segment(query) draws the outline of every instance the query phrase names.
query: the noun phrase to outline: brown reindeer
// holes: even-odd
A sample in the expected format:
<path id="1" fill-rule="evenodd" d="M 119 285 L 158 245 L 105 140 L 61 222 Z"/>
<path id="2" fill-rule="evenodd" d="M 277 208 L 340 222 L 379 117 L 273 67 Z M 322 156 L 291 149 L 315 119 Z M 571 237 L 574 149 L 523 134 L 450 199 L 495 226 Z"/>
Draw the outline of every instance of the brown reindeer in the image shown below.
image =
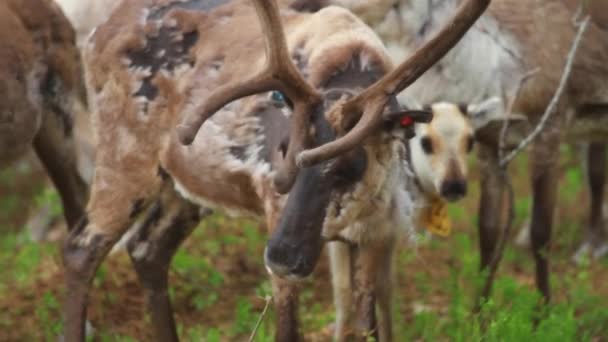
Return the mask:
<path id="1" fill-rule="evenodd" d="M 488 96 L 502 96 L 506 104 L 514 97 L 520 78 L 530 70 L 540 67 L 541 72 L 524 85 L 513 107 L 514 112 L 527 115 L 533 125 L 538 121 L 556 90 L 576 31 L 575 23 L 578 1 L 572 0 L 495 0 L 487 12 L 454 49 L 415 84 L 406 90 L 405 95 L 427 103 L 439 100 L 472 102 Z M 588 153 L 591 208 L 586 243 L 598 253 L 606 249 L 606 232 L 602 224 L 601 210 L 606 173 L 605 163 L 606 155 L 605 141 L 608 136 L 608 63 L 608 34 L 606 30 L 605 1 L 592 0 L 588 2 L 593 23 L 586 34 L 574 62 L 572 74 L 556 114 L 533 145 L 530 158 L 530 174 L 533 193 L 533 205 L 531 231 L 532 248 L 536 264 L 536 281 L 538 288 L 546 298 L 550 298 L 548 257 L 557 192 L 559 143 L 566 140 L 583 141 L 592 143 Z M 374 9 L 356 0 L 331 0 L 295 3 L 301 7 L 321 7 L 328 4 L 338 4 L 351 8 L 369 23 L 382 38 L 393 58 L 400 58 L 440 27 L 460 0 L 399 1 L 379 0 L 373 1 Z M 482 195 L 480 200 L 479 225 L 482 269 L 488 265 L 494 252 L 500 229 L 500 212 L 503 187 L 499 178 L 497 147 L 496 142 L 480 145 Z"/>
<path id="2" fill-rule="evenodd" d="M 297 285 L 284 278 L 301 278 L 311 272 L 321 252 L 323 241 L 337 238 L 345 226 L 367 227 L 367 236 L 382 236 L 379 226 L 392 235 L 403 218 L 404 176 L 405 139 L 413 135 L 412 122 L 429 120 L 427 112 L 400 110 L 394 95 L 412 83 L 455 44 L 487 6 L 488 0 L 466 1 L 450 24 L 405 62 L 393 69 L 382 45 L 372 31 L 348 11 L 332 7 L 312 15 L 278 10 L 274 1 L 256 0 L 254 9 L 246 1 L 210 1 L 141 0 L 123 2 L 107 22 L 99 27 L 86 50 L 87 82 L 93 101 L 93 123 L 97 141 L 95 172 L 86 217 L 74 228 L 63 247 L 67 293 L 65 306 L 66 340 L 83 340 L 88 290 L 97 268 L 109 250 L 140 213 L 146 215 L 128 249 L 145 291 L 158 341 L 178 340 L 167 291 L 167 270 L 174 252 L 198 222 L 200 204 L 263 218 L 273 235 L 266 248 L 265 261 L 272 274 L 274 301 L 278 313 L 277 340 L 290 341 L 297 339 Z M 261 25 L 254 19 L 257 10 Z"/>
<path id="3" fill-rule="evenodd" d="M 95 27 L 107 19 L 120 0 L 55 0 L 75 30 L 77 48 L 81 48 L 88 37 Z M 75 147 L 77 166 L 80 176 L 88 185 L 91 181 L 94 167 L 94 147 L 92 130 L 88 108 L 82 108 L 72 115 L 71 124 L 73 133 L 71 138 Z M 61 218 L 50 209 L 50 203 L 45 203 L 41 206 L 33 209 L 26 224 L 34 240 L 38 240 L 44 238 L 55 223 Z M 84 90 L 84 82 L 80 85 Z"/>
<path id="4" fill-rule="evenodd" d="M 86 96 L 79 53 L 75 45 L 75 37 L 73 29 L 58 7 L 50 0 L 4 0 L 0 5 L 0 167 L 24 155 L 32 145 L 61 196 L 65 217 L 69 226 L 74 225 L 84 212 L 84 203 L 86 199 L 86 186 L 77 172 L 73 136 L 73 113 L 86 105 Z"/>

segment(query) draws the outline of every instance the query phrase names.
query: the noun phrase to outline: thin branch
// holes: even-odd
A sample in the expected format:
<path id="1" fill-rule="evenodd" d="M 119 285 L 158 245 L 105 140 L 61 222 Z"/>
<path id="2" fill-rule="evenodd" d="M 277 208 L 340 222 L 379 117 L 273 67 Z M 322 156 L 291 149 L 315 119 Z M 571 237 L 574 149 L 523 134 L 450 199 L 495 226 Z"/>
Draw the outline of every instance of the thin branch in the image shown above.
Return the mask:
<path id="1" fill-rule="evenodd" d="M 253 342 L 260 326 L 264 319 L 268 309 L 272 300 L 272 296 L 267 295 L 265 298 L 266 303 L 264 308 L 252 332 L 248 341 Z"/>
<path id="2" fill-rule="evenodd" d="M 540 72 L 541 68 L 539 67 L 534 69 L 527 72 L 521 77 L 519 81 L 515 92 L 508 105 L 505 119 L 502 126 L 501 131 L 499 142 L 499 147 L 498 152 L 499 160 L 502 160 L 504 156 L 505 148 L 506 137 L 509 125 L 509 119 L 513 113 L 513 108 L 525 83 L 533 76 L 534 76 Z"/>
<path id="3" fill-rule="evenodd" d="M 500 167 L 504 167 L 506 165 L 514 158 L 536 138 L 544 128 L 551 115 L 555 110 L 560 100 L 572 70 L 572 66 L 582 38 L 587 29 L 590 22 L 590 16 L 587 15 L 579 27 L 577 34 L 567 58 L 566 65 L 556 92 L 551 100 L 540 121 L 531 134 L 521 141 L 519 145 L 504 158 L 500 160 Z"/>

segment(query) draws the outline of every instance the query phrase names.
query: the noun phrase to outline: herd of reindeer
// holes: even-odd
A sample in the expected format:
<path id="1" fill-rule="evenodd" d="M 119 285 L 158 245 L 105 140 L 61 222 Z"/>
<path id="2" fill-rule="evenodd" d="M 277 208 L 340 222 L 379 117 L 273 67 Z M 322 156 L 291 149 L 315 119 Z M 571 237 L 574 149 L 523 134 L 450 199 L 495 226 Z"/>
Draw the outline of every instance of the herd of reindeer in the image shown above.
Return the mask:
<path id="1" fill-rule="evenodd" d="M 489 266 L 500 236 L 505 186 L 501 173 L 499 148 L 512 148 L 539 120 L 554 97 L 582 18 L 589 15 L 590 23 L 572 63 L 571 73 L 555 112 L 530 147 L 530 182 L 533 194 L 530 242 L 536 265 L 536 286 L 546 300 L 550 300 L 549 251 L 557 193 L 559 151 L 561 142 L 586 143 L 587 176 L 591 200 L 583 247 L 595 258 L 608 252 L 608 241 L 602 222 L 608 128 L 608 8 L 605 1 L 550 0 L 74 0 L 0 0 L 0 162 L 3 168 L 33 147 L 59 193 L 69 231 L 62 248 L 66 294 L 63 308 L 65 341 L 84 341 L 88 295 L 96 270 L 115 243 L 131 230 L 126 247 L 145 293 L 157 341 L 178 341 L 168 290 L 168 271 L 173 255 L 210 208 L 260 218 L 270 232 L 263 258 L 271 280 L 276 317 L 276 340 L 292 342 L 301 338 L 297 314 L 299 280 L 311 274 L 327 242 L 336 310 L 335 339 L 364 339 L 370 331 L 380 341 L 392 341 L 391 291 L 392 258 L 400 236 L 413 233 L 427 209 L 463 198 L 467 192 L 467 160 L 475 145 L 482 179 L 479 218 L 481 269 Z M 512 122 L 504 141 L 500 141 L 503 122 Z M 538 72 L 523 84 L 521 79 L 538 67 Z"/>

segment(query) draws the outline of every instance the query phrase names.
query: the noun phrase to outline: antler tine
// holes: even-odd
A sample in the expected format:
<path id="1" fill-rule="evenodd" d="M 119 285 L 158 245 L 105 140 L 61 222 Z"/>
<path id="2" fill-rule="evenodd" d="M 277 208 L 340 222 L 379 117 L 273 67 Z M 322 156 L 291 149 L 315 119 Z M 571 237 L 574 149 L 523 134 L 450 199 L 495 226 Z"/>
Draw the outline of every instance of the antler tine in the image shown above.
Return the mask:
<path id="1" fill-rule="evenodd" d="M 343 104 L 341 109 L 345 115 L 356 115 L 361 117 L 356 126 L 343 137 L 332 142 L 313 149 L 301 152 L 297 157 L 297 166 L 306 167 L 330 159 L 353 148 L 374 131 L 382 121 L 382 114 L 389 96 L 397 94 L 415 81 L 434 64 L 440 59 L 461 39 L 468 30 L 483 13 L 489 5 L 491 0 L 466 0 L 459 7 L 456 13 L 448 23 L 429 41 L 420 48 L 408 59 L 402 63 L 395 69 L 357 96 Z"/>
<path id="2" fill-rule="evenodd" d="M 321 97 L 317 91 L 307 83 L 291 60 L 280 17 L 278 6 L 274 0 L 252 0 L 256 10 L 262 29 L 266 45 L 267 64 L 265 70 L 249 79 L 240 82 L 232 83 L 222 86 L 212 92 L 205 102 L 190 114 L 185 117 L 177 128 L 178 138 L 182 144 L 187 145 L 191 144 L 203 123 L 226 104 L 239 98 L 271 90 L 278 90 L 284 93 L 294 104 L 295 109 L 290 129 L 290 146 L 285 160 L 275 176 L 275 185 L 278 191 L 282 193 L 288 192 L 294 182 L 297 171 L 295 156 L 303 150 L 305 143 L 309 120 L 308 116 L 312 108 L 321 101 Z"/>
<path id="3" fill-rule="evenodd" d="M 293 63 L 289 52 L 280 20 L 278 6 L 274 0 L 253 0 L 266 38 L 266 52 L 269 62 L 269 76 L 279 80 L 282 86 L 280 90 L 293 102 L 294 108 L 290 125 L 290 141 L 284 161 L 274 177 L 274 183 L 276 190 L 280 193 L 286 193 L 291 189 L 298 171 L 296 163 L 296 156 L 304 150 L 310 121 L 310 114 L 315 106 L 321 102 L 321 96 L 314 88 L 307 83 Z"/>
<path id="4" fill-rule="evenodd" d="M 311 103 L 319 101 L 320 97 L 317 91 L 306 82 L 291 61 L 280 19 L 278 7 L 274 0 L 252 0 L 255 6 L 257 14 L 261 24 L 266 46 L 267 65 L 262 72 L 244 81 L 231 83 L 222 86 L 212 92 L 205 102 L 189 115 L 185 117 L 177 128 L 179 140 L 186 145 L 191 144 L 202 124 L 218 110 L 226 104 L 239 98 L 271 90 L 278 90 L 282 92 L 294 103 L 302 102 Z"/>

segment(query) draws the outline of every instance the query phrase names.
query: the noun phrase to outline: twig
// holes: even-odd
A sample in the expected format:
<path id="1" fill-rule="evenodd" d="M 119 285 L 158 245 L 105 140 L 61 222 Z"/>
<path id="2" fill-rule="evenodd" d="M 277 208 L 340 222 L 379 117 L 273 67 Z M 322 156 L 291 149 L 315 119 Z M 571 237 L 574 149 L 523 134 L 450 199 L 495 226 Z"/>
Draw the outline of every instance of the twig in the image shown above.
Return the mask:
<path id="1" fill-rule="evenodd" d="M 508 164 L 518 153 L 529 145 L 542 131 L 551 115 L 554 111 L 562 95 L 572 70 L 572 66 L 581 41 L 590 21 L 590 16 L 587 15 L 580 25 L 577 34 L 567 58 L 566 65 L 556 92 L 542 116 L 540 121 L 533 131 L 527 137 L 523 139 L 517 147 L 508 154 L 505 158 L 501 159 L 499 164 L 501 168 Z"/>
<path id="2" fill-rule="evenodd" d="M 513 108 L 525 83 L 533 76 L 537 75 L 541 70 L 540 66 L 534 69 L 527 72 L 521 77 L 519 81 L 515 92 L 508 105 L 505 119 L 502 126 L 500 135 L 498 152 L 499 160 L 502 160 L 504 156 L 505 148 L 506 137 L 509 125 L 509 119 L 513 113 Z"/>
<path id="3" fill-rule="evenodd" d="M 258 329 L 265 317 L 267 311 L 272 300 L 272 296 L 267 295 L 265 298 L 266 303 L 264 308 L 250 336 L 249 341 L 249 342 L 253 342 L 257 333 Z"/>

